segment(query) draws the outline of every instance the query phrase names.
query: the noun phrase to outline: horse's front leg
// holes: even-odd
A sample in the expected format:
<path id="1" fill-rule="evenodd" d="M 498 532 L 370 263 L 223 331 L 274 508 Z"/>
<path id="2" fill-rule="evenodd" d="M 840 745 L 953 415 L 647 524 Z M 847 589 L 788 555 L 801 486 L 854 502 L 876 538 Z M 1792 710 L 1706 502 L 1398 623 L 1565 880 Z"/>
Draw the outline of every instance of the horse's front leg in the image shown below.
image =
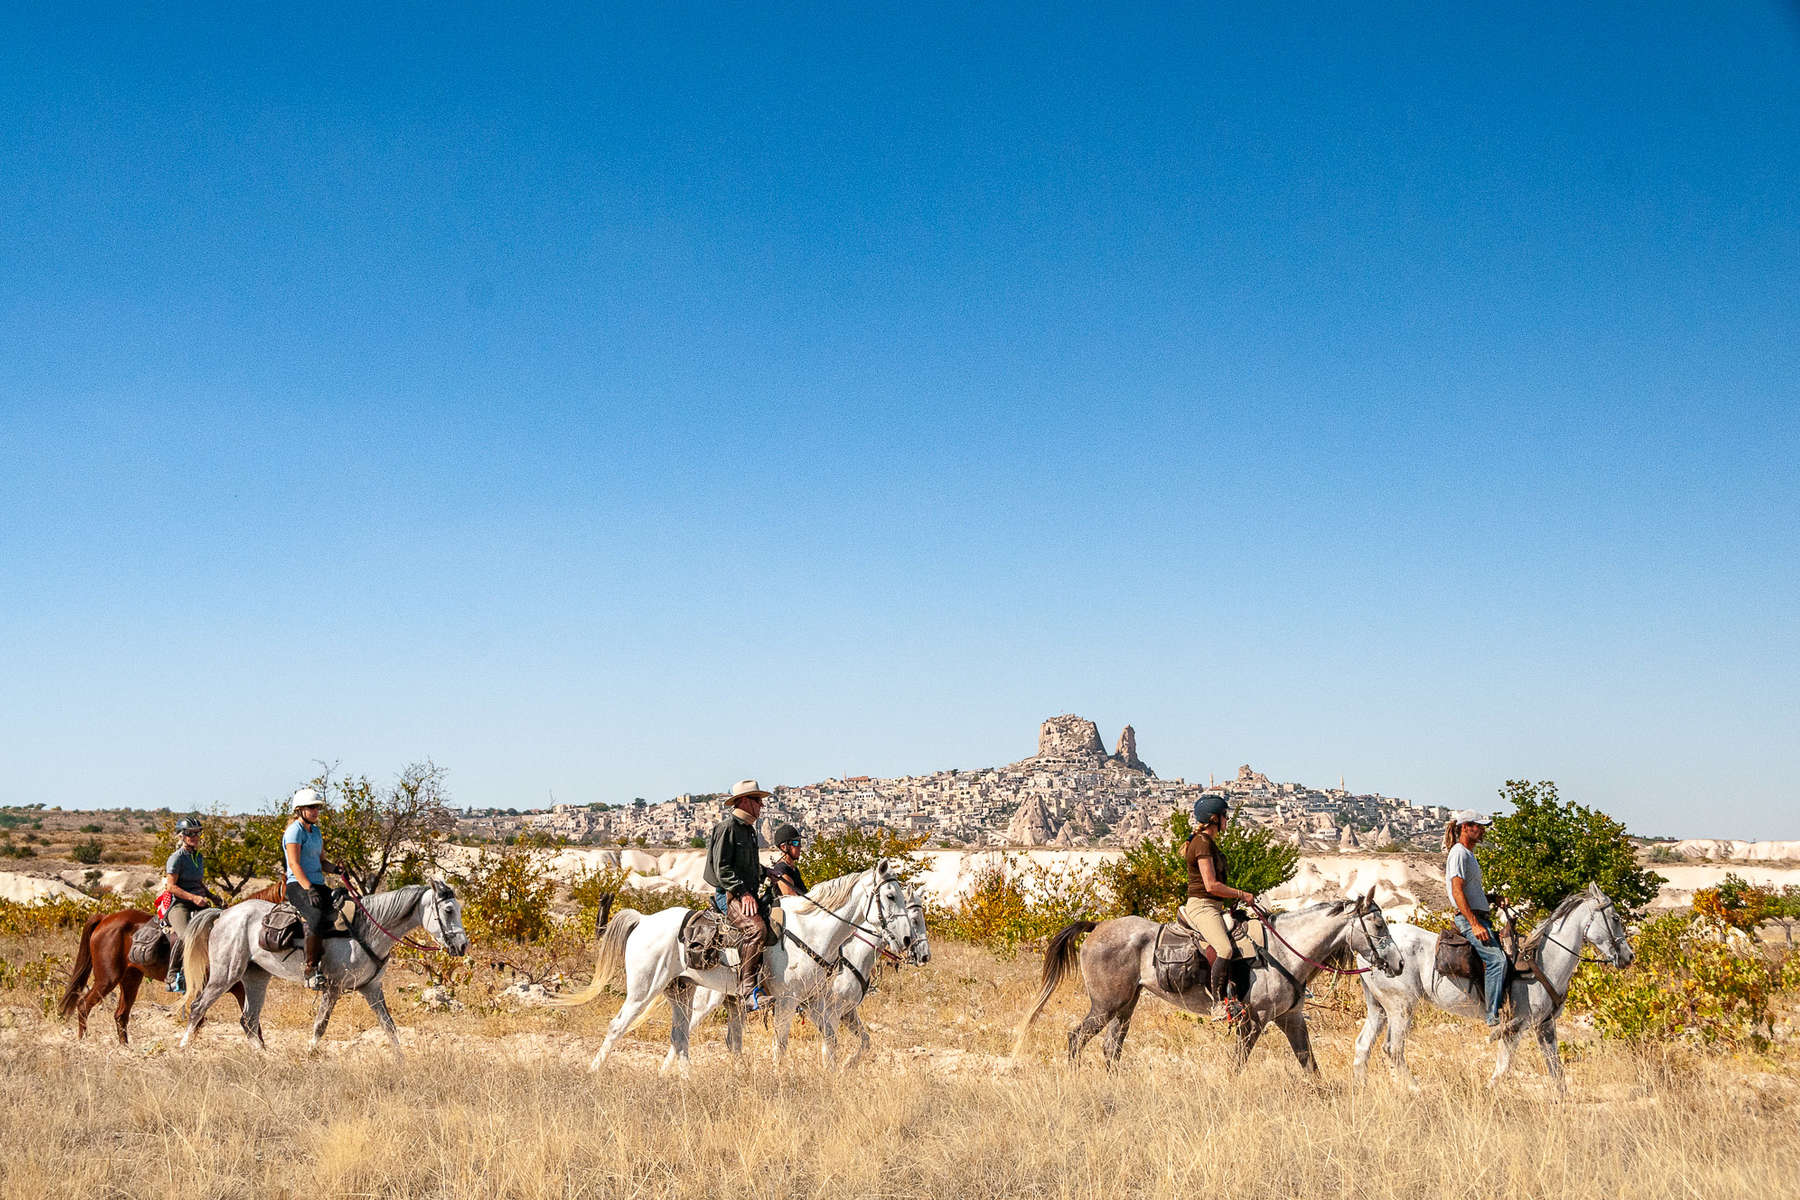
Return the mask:
<path id="1" fill-rule="evenodd" d="M 120 1045 L 129 1045 L 128 1030 L 129 1017 L 143 976 L 135 970 L 126 970 L 120 984 L 120 998 L 115 1011 L 115 1018 Z"/>
<path id="2" fill-rule="evenodd" d="M 1319 1069 L 1311 1048 L 1309 1031 L 1304 1007 L 1297 1007 L 1273 1019 L 1272 1023 L 1280 1029 L 1288 1041 L 1301 1066 L 1310 1073 L 1317 1076 Z"/>
<path id="3" fill-rule="evenodd" d="M 871 1040 L 869 1031 L 854 1007 L 844 1014 L 843 1021 L 860 1039 L 859 1047 L 844 1064 L 845 1071 L 855 1066 L 865 1057 L 870 1048 Z"/>
<path id="4" fill-rule="evenodd" d="M 773 1064 L 779 1066 L 785 1055 L 793 1021 L 798 1007 L 796 1002 L 789 996 L 784 995 L 776 1001 L 773 1017 L 772 1042 L 771 1051 Z"/>
<path id="5" fill-rule="evenodd" d="M 358 989 L 382 1026 L 396 1055 L 402 1055 L 403 1051 L 395 1023 L 386 1004 L 380 975 Z"/>
<path id="6" fill-rule="evenodd" d="M 336 986 L 328 982 L 326 988 L 320 995 L 312 1035 L 307 1048 L 309 1054 L 316 1053 L 321 1042 L 330 1017 L 341 994 Z"/>
<path id="7" fill-rule="evenodd" d="M 1387 1022 L 1387 1016 L 1384 1008 L 1379 1001 L 1365 991 L 1366 1013 L 1364 1022 L 1355 1043 L 1353 1061 L 1353 1081 L 1359 1085 L 1365 1082 L 1367 1061 Z"/>
<path id="8" fill-rule="evenodd" d="M 1234 1075 L 1242 1070 L 1266 1026 L 1249 1016 L 1245 1016 L 1232 1024 L 1231 1028 L 1234 1036 L 1230 1062 L 1231 1071 Z"/>
<path id="9" fill-rule="evenodd" d="M 1496 1065 L 1487 1083 L 1490 1088 L 1496 1085 L 1510 1068 L 1520 1035 L 1519 1029 L 1512 1029 L 1498 1038 L 1498 1049 Z"/>

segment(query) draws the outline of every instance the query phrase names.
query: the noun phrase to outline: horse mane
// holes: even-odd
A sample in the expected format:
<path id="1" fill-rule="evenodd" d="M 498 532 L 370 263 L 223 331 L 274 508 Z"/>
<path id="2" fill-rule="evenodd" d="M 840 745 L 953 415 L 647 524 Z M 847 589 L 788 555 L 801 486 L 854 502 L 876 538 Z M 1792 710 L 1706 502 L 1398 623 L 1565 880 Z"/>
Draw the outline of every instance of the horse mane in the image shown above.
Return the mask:
<path id="1" fill-rule="evenodd" d="M 870 872 L 866 870 L 844 875 L 824 881 L 809 888 L 805 897 L 819 907 L 834 909 L 846 901 L 859 880 Z"/>
<path id="2" fill-rule="evenodd" d="M 1521 955 L 1537 951 L 1542 945 L 1547 936 L 1551 925 L 1568 914 L 1589 897 L 1585 889 L 1572 893 L 1563 899 L 1553 911 L 1529 933 L 1521 945 Z"/>

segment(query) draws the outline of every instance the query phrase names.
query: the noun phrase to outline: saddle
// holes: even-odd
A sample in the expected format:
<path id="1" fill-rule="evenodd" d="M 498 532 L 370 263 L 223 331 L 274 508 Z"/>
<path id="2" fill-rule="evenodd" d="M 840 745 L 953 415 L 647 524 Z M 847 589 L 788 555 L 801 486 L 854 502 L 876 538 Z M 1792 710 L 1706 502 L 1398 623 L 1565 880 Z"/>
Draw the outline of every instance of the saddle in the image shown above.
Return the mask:
<path id="1" fill-rule="evenodd" d="M 685 965 L 690 969 L 703 970 L 718 966 L 735 966 L 739 960 L 738 953 L 745 938 L 736 925 L 715 909 L 709 908 L 690 910 L 678 930 L 678 937 Z M 765 946 L 773 945 L 780 938 L 781 914 L 779 908 L 773 908 L 766 923 Z"/>
<path id="2" fill-rule="evenodd" d="M 1175 922 L 1159 926 L 1153 949 L 1153 963 L 1159 988 L 1179 996 L 1210 981 L 1210 969 L 1218 954 L 1178 913 Z M 1239 920 L 1228 925 L 1229 934 L 1240 952 L 1234 959 L 1231 978 L 1241 996 L 1248 994 L 1251 967 L 1262 949 L 1248 929 L 1248 922 Z"/>
<path id="3" fill-rule="evenodd" d="M 172 929 L 160 920 L 153 919 L 146 922 L 134 932 L 127 953 L 128 962 L 139 967 L 153 966 L 168 956 L 172 957 L 175 938 Z"/>
<path id="4" fill-rule="evenodd" d="M 1470 982 L 1475 993 L 1485 1001 L 1485 968 L 1469 940 L 1457 928 L 1449 928 L 1438 933 L 1434 959 L 1435 969 L 1440 975 Z M 1535 961 L 1521 962 L 1516 951 L 1516 938 L 1507 955 L 1507 968 L 1503 983 L 1504 1004 L 1511 1004 L 1511 985 L 1519 978 L 1535 979 L 1539 977 Z"/>

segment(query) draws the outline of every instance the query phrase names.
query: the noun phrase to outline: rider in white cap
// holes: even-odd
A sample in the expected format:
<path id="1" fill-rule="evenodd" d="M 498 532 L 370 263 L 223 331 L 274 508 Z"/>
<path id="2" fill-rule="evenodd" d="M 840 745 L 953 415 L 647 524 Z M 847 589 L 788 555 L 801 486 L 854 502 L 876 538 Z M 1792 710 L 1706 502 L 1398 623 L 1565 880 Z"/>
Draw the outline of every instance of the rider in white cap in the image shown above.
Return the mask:
<path id="1" fill-rule="evenodd" d="M 1486 1004 L 1486 1023 L 1491 1026 L 1498 1025 L 1507 965 L 1506 955 L 1494 930 L 1491 915 L 1492 904 L 1503 901 L 1499 896 L 1491 901 L 1484 889 L 1482 869 L 1472 850 L 1481 842 L 1492 819 L 1488 814 L 1470 810 L 1461 810 L 1453 813 L 1445 828 L 1444 845 L 1448 852 L 1445 870 L 1446 889 L 1454 911 L 1455 924 L 1483 963 Z"/>

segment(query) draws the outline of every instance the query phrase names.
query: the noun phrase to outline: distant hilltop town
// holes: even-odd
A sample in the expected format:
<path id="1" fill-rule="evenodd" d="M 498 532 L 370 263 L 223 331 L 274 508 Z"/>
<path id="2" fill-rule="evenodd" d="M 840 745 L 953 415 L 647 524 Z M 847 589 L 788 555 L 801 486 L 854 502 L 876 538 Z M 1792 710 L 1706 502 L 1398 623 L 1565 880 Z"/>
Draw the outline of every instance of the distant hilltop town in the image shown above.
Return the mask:
<path id="1" fill-rule="evenodd" d="M 790 821 L 813 834 L 874 825 L 928 837 L 929 844 L 944 846 L 1128 846 L 1166 830 L 1171 812 L 1187 809 L 1204 790 L 1228 793 L 1241 821 L 1284 830 L 1306 850 L 1373 849 L 1432 844 L 1448 814 L 1442 806 L 1420 806 L 1377 794 L 1352 794 L 1342 786 L 1323 790 L 1296 783 L 1275 783 L 1245 764 L 1230 781 L 1204 784 L 1161 778 L 1139 757 L 1135 731 L 1127 724 L 1109 755 L 1093 721 L 1068 713 L 1042 722 L 1035 755 L 1006 766 L 887 779 L 853 775 L 805 785 L 776 787 L 760 822 L 766 834 L 777 822 Z M 522 822 L 535 831 L 579 843 L 681 845 L 705 836 L 721 814 L 718 794 L 685 794 L 667 802 L 616 808 L 559 804 L 547 812 L 526 814 Z"/>

